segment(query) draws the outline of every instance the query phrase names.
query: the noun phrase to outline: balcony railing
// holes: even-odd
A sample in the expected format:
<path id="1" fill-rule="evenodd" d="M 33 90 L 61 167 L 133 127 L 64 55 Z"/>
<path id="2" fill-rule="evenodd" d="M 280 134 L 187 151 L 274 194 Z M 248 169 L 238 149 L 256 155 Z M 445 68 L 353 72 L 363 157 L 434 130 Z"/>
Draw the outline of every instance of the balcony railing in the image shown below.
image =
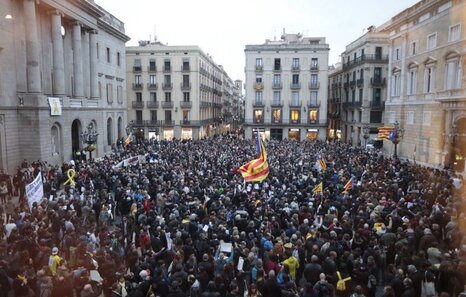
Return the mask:
<path id="1" fill-rule="evenodd" d="M 181 101 L 180 104 L 180 108 L 184 109 L 188 109 L 192 108 L 192 102 L 188 101 Z"/>
<path id="2" fill-rule="evenodd" d="M 299 82 L 297 83 L 291 83 L 290 86 L 291 89 L 299 89 L 301 88 L 301 84 Z"/>
<path id="3" fill-rule="evenodd" d="M 162 108 L 166 109 L 170 109 L 173 108 L 173 102 L 169 101 L 170 102 L 165 102 L 165 101 L 161 103 Z"/>
<path id="4" fill-rule="evenodd" d="M 290 102 L 289 105 L 289 107 L 296 108 L 301 108 L 301 102 Z"/>
<path id="5" fill-rule="evenodd" d="M 140 66 L 133 66 L 133 72 L 141 72 L 142 71 L 142 67 Z"/>
<path id="6" fill-rule="evenodd" d="M 133 83 L 132 85 L 132 89 L 135 90 L 142 90 L 143 88 L 143 87 L 142 83 Z"/>
<path id="7" fill-rule="evenodd" d="M 163 83 L 162 88 L 164 90 L 172 90 L 173 88 L 173 83 Z"/>
<path id="8" fill-rule="evenodd" d="M 278 72 L 280 72 L 282 69 L 280 65 L 276 66 L 278 65 L 275 65 L 273 71 Z"/>
<path id="9" fill-rule="evenodd" d="M 349 109 L 354 108 L 360 108 L 362 106 L 362 102 L 360 101 L 351 101 L 349 102 L 343 102 L 343 108 Z"/>
<path id="10" fill-rule="evenodd" d="M 202 124 L 202 122 L 198 120 L 180 120 L 180 125 L 183 126 L 201 126 Z"/>
<path id="11" fill-rule="evenodd" d="M 371 86 L 374 87 L 384 87 L 386 82 L 386 79 L 385 78 L 377 77 L 373 77 L 375 78 L 371 78 Z"/>
<path id="12" fill-rule="evenodd" d="M 282 82 L 273 82 L 272 88 L 275 89 L 282 89 L 283 85 L 282 87 Z"/>
<path id="13" fill-rule="evenodd" d="M 148 72 L 156 72 L 157 71 L 157 67 L 155 66 L 148 66 L 147 69 Z"/>
<path id="14" fill-rule="evenodd" d="M 363 55 L 355 59 L 351 60 L 348 62 L 343 63 L 343 70 L 346 70 L 361 64 L 365 62 L 380 63 L 388 63 L 388 55 Z"/>
<path id="15" fill-rule="evenodd" d="M 191 71 L 190 70 L 190 65 L 182 65 L 181 70 L 183 72 Z"/>
<path id="16" fill-rule="evenodd" d="M 263 71 L 263 65 L 255 65 L 255 70 L 258 71 Z"/>
<path id="17" fill-rule="evenodd" d="M 319 70 L 319 66 L 317 65 L 311 65 L 310 67 L 310 71 L 318 71 Z"/>
<path id="18" fill-rule="evenodd" d="M 258 107 L 263 108 L 264 106 L 264 102 L 260 101 L 254 101 L 253 103 L 253 107 Z"/>
<path id="19" fill-rule="evenodd" d="M 182 83 L 184 82 L 180 83 L 180 86 L 181 90 L 190 90 L 191 88 L 191 83 Z"/>
<path id="20" fill-rule="evenodd" d="M 158 88 L 158 84 L 156 83 L 147 83 L 147 89 L 150 90 L 157 90 Z"/>
<path id="21" fill-rule="evenodd" d="M 142 119 L 138 119 L 136 120 L 131 124 L 135 127 L 143 127 L 144 125 L 144 121 Z"/>
<path id="22" fill-rule="evenodd" d="M 281 102 L 272 101 L 271 104 L 272 109 L 274 107 L 282 107 L 283 105 L 283 103 Z"/>
<path id="23" fill-rule="evenodd" d="M 355 87 L 356 83 L 356 82 L 357 81 L 354 80 L 350 81 L 350 87 L 353 88 Z"/>
<path id="24" fill-rule="evenodd" d="M 145 120 L 144 123 L 145 126 L 148 127 L 152 127 L 159 126 L 159 121 L 155 120 Z"/>
<path id="25" fill-rule="evenodd" d="M 320 82 L 311 82 L 313 81 L 309 82 L 309 89 L 319 89 L 320 87 Z"/>
<path id="26" fill-rule="evenodd" d="M 152 109 L 158 108 L 159 106 L 159 102 L 157 101 L 147 101 L 146 104 L 147 108 Z"/>
<path id="27" fill-rule="evenodd" d="M 144 102 L 142 101 L 132 101 L 132 108 L 143 108 L 144 106 Z"/>
<path id="28" fill-rule="evenodd" d="M 264 86 L 262 82 L 256 82 L 254 86 L 254 89 L 257 91 L 262 90 Z"/>
<path id="29" fill-rule="evenodd" d="M 163 68 L 163 72 L 167 72 L 165 73 L 171 72 L 171 66 L 169 66 L 165 65 Z"/>
<path id="30" fill-rule="evenodd" d="M 385 107 L 385 102 L 383 101 L 371 101 L 370 104 L 370 108 L 376 110 L 383 110 Z"/>
<path id="31" fill-rule="evenodd" d="M 300 71 L 300 66 L 298 65 L 293 65 L 291 68 L 292 71 Z"/>
<path id="32" fill-rule="evenodd" d="M 160 120 L 158 124 L 161 126 L 173 126 L 175 125 L 175 121 L 173 120 Z"/>
<path id="33" fill-rule="evenodd" d="M 320 106 L 320 102 L 310 101 L 308 103 L 308 107 L 311 108 L 319 108 Z"/>
<path id="34" fill-rule="evenodd" d="M 363 86 L 364 82 L 364 79 L 357 79 L 356 83 L 358 87 L 359 87 Z"/>

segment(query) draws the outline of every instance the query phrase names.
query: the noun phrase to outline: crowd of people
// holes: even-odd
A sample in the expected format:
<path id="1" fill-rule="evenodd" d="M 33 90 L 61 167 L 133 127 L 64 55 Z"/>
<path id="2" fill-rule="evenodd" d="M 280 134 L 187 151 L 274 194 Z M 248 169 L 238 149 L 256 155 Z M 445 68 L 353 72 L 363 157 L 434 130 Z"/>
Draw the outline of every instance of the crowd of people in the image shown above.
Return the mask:
<path id="1" fill-rule="evenodd" d="M 429 168 L 338 142 L 275 140 L 265 141 L 270 171 L 268 178 L 259 184 L 244 183 L 238 168 L 256 156 L 255 143 L 230 133 L 202 140 L 146 141 L 116 147 L 113 153 L 99 159 L 66 163 L 59 167 L 40 162 L 23 163 L 13 177 L 3 178 L 0 185 L 2 237 L 0 244 L 0 296 L 81 297 L 101 296 L 144 297 L 282 296 L 321 297 L 340 296 L 433 297 L 457 297 L 466 290 L 466 243 L 462 178 L 453 172 Z M 44 199 L 29 206 L 24 186 L 41 173 L 44 184 Z M 76 184 L 67 181 L 70 168 L 74 170 Z M 323 191 L 313 191 L 322 182 Z M 318 159 L 324 159 L 326 166 L 319 165 Z M 13 202 L 18 195 L 19 205 Z"/>

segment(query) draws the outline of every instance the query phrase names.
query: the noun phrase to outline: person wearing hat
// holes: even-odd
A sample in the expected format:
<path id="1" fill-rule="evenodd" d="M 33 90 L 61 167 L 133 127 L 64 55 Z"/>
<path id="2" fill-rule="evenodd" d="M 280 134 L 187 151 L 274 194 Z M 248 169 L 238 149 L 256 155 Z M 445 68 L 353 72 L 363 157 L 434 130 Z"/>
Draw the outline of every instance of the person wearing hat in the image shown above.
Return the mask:
<path id="1" fill-rule="evenodd" d="M 57 268 L 61 263 L 62 259 L 63 260 L 58 254 L 59 251 L 57 247 L 54 247 L 52 250 L 52 254 L 50 255 L 48 265 L 52 274 L 53 277 L 55 277 L 57 273 Z"/>

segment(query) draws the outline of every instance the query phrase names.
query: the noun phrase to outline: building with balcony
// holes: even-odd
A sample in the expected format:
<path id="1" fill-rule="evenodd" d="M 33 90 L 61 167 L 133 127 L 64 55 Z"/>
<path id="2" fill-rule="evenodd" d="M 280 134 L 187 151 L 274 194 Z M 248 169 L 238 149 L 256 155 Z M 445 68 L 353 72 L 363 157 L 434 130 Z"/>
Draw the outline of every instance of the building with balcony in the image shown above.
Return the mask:
<path id="1" fill-rule="evenodd" d="M 383 126 L 384 104 L 386 100 L 387 87 L 386 82 L 388 70 L 388 50 L 389 44 L 388 37 L 388 33 L 385 29 L 386 25 L 382 25 L 377 28 L 373 26 L 369 27 L 366 33 L 346 46 L 345 50 L 341 55 L 342 59 L 341 64 L 329 77 L 332 82 L 330 87 L 334 94 L 330 95 L 335 99 L 334 102 L 341 102 L 341 109 L 331 116 L 339 114 L 340 119 L 334 119 L 341 122 L 340 127 L 342 140 L 355 146 L 359 146 L 365 143 L 369 138 L 373 139 L 377 137 L 378 127 Z M 368 127 L 368 133 L 364 139 L 364 126 Z"/>
<path id="2" fill-rule="evenodd" d="M 400 128 L 404 129 L 404 136 L 398 147 L 398 156 L 414 159 L 418 162 L 438 166 L 453 166 L 459 171 L 464 171 L 464 157 L 466 153 L 466 79 L 465 75 L 466 55 L 466 36 L 465 29 L 466 1 L 433 0 L 423 0 L 392 17 L 388 27 L 390 47 L 389 72 L 387 83 L 389 94 L 385 107 L 385 121 L 389 124 L 399 123 Z M 393 145 L 385 147 L 386 153 L 393 154 Z"/>
<path id="3" fill-rule="evenodd" d="M 342 86 L 343 82 L 343 73 L 341 63 L 337 63 L 335 66 L 331 66 L 328 73 L 328 117 L 329 121 L 328 128 L 328 138 L 332 139 L 341 140 L 341 100 L 343 88 Z"/>
<path id="4" fill-rule="evenodd" d="M 245 52 L 246 57 L 245 78 L 245 120 L 244 125 L 245 135 L 248 139 L 256 132 L 264 133 L 266 138 L 303 140 L 308 139 L 325 139 L 327 124 L 327 79 L 329 46 L 323 37 L 304 37 L 300 34 L 288 34 L 284 32 L 280 40 L 266 40 L 265 44 L 255 45 L 246 45 Z"/>
<path id="5" fill-rule="evenodd" d="M 0 168 L 11 173 L 25 158 L 29 161 L 41 160 L 53 164 L 61 164 L 75 157 L 75 152 L 81 150 L 85 145 L 79 137 L 90 123 L 99 134 L 93 156 L 102 157 L 111 147 L 119 137 L 123 137 L 126 121 L 125 42 L 129 40 L 125 33 L 124 24 L 92 1 L 81 0 L 71 1 L 48 0 L 40 1 L 20 0 L 16 1 L 1 1 L 0 6 L 0 37 L 0 102 Z"/>
<path id="6" fill-rule="evenodd" d="M 128 119 L 135 129 L 136 137 L 141 138 L 176 139 L 196 139 L 222 132 L 222 107 L 224 102 L 230 102 L 231 98 L 224 100 L 223 85 L 225 81 L 231 82 L 223 68 L 215 63 L 210 56 L 206 54 L 197 46 L 167 46 L 155 41 L 140 41 L 138 46 L 127 47 L 126 51 L 128 114 Z"/>

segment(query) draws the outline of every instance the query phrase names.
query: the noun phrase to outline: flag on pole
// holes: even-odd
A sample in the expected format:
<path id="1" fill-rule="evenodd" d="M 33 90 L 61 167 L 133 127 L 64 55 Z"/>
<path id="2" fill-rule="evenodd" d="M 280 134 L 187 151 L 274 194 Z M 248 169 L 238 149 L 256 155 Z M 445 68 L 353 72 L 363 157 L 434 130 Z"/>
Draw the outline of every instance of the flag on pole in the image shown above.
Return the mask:
<path id="1" fill-rule="evenodd" d="M 322 171 L 326 171 L 327 168 L 326 161 L 322 158 L 320 154 L 318 154 L 316 158 L 315 168 L 320 172 Z"/>
<path id="2" fill-rule="evenodd" d="M 312 191 L 315 194 L 319 194 L 320 192 L 320 195 L 323 191 L 323 182 L 321 182 L 317 185 L 316 185 Z"/>
<path id="3" fill-rule="evenodd" d="M 267 154 L 263 142 L 258 133 L 257 132 L 256 147 L 257 145 L 258 158 L 254 159 L 247 163 L 241 166 L 239 170 L 243 177 L 245 182 L 259 182 L 264 180 L 268 176 L 269 172 L 269 168 L 267 160 Z"/>
<path id="4" fill-rule="evenodd" d="M 348 191 L 352 189 L 353 188 L 353 184 L 354 180 L 353 176 L 352 176 L 345 185 L 344 187 L 345 191 Z"/>
<path id="5" fill-rule="evenodd" d="M 125 147 L 131 143 L 132 141 L 132 131 L 127 137 L 124 142 L 124 147 Z"/>
<path id="6" fill-rule="evenodd" d="M 378 128 L 378 134 L 376 139 L 379 140 L 390 140 L 391 135 L 393 130 L 394 130 L 394 127 L 382 127 Z"/>

